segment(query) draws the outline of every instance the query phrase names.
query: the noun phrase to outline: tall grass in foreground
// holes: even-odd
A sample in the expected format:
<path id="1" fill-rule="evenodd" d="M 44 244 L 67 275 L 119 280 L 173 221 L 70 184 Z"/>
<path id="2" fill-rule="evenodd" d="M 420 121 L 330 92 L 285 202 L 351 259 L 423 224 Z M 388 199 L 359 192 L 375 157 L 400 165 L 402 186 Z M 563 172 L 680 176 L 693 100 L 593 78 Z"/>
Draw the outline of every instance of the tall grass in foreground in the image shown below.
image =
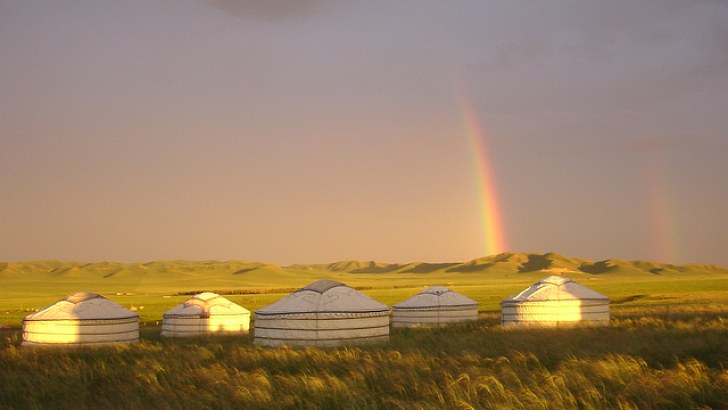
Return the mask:
<path id="1" fill-rule="evenodd" d="M 272 349 L 253 346 L 249 337 L 182 340 L 161 339 L 156 328 L 146 328 L 140 344 L 90 349 L 29 349 L 17 347 L 17 336 L 5 337 L 0 346 L 0 408 L 151 408 L 166 409 L 284 408 L 425 409 L 457 408 L 530 409 L 651 409 L 728 408 L 728 323 L 723 312 L 664 312 L 649 317 L 626 315 L 616 318 L 611 328 L 550 330 L 505 330 L 490 318 L 474 324 L 438 329 L 394 330 L 389 344 L 378 347 L 326 349 Z"/>

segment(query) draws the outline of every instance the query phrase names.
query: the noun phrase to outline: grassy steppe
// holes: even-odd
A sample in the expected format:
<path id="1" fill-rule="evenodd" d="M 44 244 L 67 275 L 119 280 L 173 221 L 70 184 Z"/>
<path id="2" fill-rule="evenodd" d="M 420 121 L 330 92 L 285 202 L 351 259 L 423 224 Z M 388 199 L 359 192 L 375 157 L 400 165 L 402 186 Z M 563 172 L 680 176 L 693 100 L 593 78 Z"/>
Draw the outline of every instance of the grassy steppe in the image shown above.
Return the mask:
<path id="1" fill-rule="evenodd" d="M 563 274 L 610 297 L 614 302 L 637 301 L 637 305 L 660 303 L 687 303 L 691 300 L 710 301 L 728 297 L 728 269 L 711 265 L 675 265 L 636 261 L 607 260 L 595 262 L 552 253 L 544 254 L 504 253 L 461 263 L 417 263 L 397 264 L 368 261 L 344 261 L 327 264 L 281 266 L 253 262 L 233 261 L 158 261 L 126 264 L 114 262 L 89 263 L 52 261 L 0 263 L 0 280 L 3 285 L 3 297 L 0 301 L 0 322 L 18 328 L 24 316 L 76 291 L 84 290 L 98 293 L 127 307 L 137 309 L 143 322 L 153 324 L 161 320 L 162 313 L 188 298 L 188 294 L 205 291 L 231 295 L 230 299 L 251 310 L 264 306 L 313 281 L 324 278 L 338 280 L 361 290 L 383 303 L 391 305 L 414 295 L 425 286 L 446 285 L 478 301 L 482 312 L 498 311 L 500 301 L 550 274 Z"/>
<path id="2" fill-rule="evenodd" d="M 499 327 L 497 315 L 486 315 L 477 323 L 440 329 L 393 330 L 389 344 L 376 347 L 345 347 L 334 349 L 274 349 L 252 346 L 251 337 L 206 338 L 187 340 L 161 339 L 158 327 L 143 327 L 140 344 L 101 348 L 31 349 L 18 347 L 19 334 L 7 335 L 0 344 L 0 408 L 27 409 L 37 408 L 220 409 L 232 408 L 289 409 L 297 408 L 364 409 L 518 408 L 571 409 L 653 409 L 726 408 L 728 404 L 728 326 L 725 305 L 683 311 L 677 306 L 655 306 L 648 312 L 617 314 L 610 328 L 597 328 L 509 330 Z"/>
<path id="3" fill-rule="evenodd" d="M 322 265 L 277 266 L 239 262 L 154 262 L 147 264 L 87 264 L 64 262 L 0 263 L 0 275 L 9 297 L 0 303 L 1 320 L 17 328 L 23 316 L 76 290 L 92 290 L 124 305 L 138 307 L 143 320 L 140 344 L 100 348 L 30 349 L 19 347 L 20 331 L 0 332 L 0 409 L 53 408 L 192 408 L 358 408 L 373 409 L 446 408 L 647 409 L 728 408 L 728 270 L 714 266 L 676 266 L 643 262 L 609 261 L 593 262 L 551 254 L 503 254 L 464 263 L 399 265 L 357 261 Z M 207 290 L 231 292 L 230 299 L 253 311 L 318 278 L 336 279 L 359 288 L 381 302 L 393 305 L 429 285 L 446 284 L 481 303 L 478 323 L 438 329 L 393 329 L 388 345 L 329 349 L 272 349 L 253 346 L 251 336 L 173 340 L 160 338 L 157 324 L 162 313 L 188 297 L 179 293 Z M 609 328 L 537 329 L 524 330 L 504 329 L 499 325 L 499 301 L 552 273 L 562 273 L 612 298 L 613 322 Z"/>

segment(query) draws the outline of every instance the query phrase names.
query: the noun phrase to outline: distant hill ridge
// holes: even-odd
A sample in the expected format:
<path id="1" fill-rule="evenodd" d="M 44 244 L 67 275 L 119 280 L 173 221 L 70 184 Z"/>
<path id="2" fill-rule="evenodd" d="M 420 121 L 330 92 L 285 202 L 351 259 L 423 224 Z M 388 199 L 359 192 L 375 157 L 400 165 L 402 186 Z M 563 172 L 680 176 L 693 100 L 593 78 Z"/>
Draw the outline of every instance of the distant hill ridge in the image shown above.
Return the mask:
<path id="1" fill-rule="evenodd" d="M 578 273 L 597 275 L 610 274 L 648 274 L 652 275 L 675 274 L 688 274 L 692 272 L 699 272 L 719 274 L 728 274 L 728 268 L 719 265 L 703 264 L 678 265 L 654 262 L 613 259 L 598 261 L 570 257 L 555 253 L 501 253 L 463 262 L 439 263 L 415 262 L 403 264 L 371 261 L 341 261 L 325 264 L 298 264 L 282 267 L 277 265 L 234 260 L 226 261 L 208 261 L 164 260 L 141 263 L 97 262 L 89 263 L 64 261 L 0 262 L 0 277 L 11 277 L 33 275 L 58 278 L 90 275 L 103 278 L 147 275 L 151 273 L 165 274 L 182 273 L 207 273 L 241 275 L 256 273 L 276 273 L 289 275 L 298 272 L 328 272 L 362 274 L 398 273 L 423 274 L 436 272 L 445 273 L 518 273 L 543 272 L 559 274 Z"/>

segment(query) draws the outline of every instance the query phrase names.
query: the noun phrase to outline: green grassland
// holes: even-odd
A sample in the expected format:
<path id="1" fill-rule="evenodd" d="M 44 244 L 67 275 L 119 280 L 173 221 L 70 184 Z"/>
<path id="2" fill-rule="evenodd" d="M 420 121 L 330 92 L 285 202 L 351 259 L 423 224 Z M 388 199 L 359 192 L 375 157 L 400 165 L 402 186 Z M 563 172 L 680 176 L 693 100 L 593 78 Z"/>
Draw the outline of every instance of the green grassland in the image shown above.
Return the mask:
<path id="1" fill-rule="evenodd" d="M 728 269 L 713 265 L 674 265 L 635 261 L 609 260 L 596 262 L 554 254 L 530 254 L 506 253 L 482 258 L 463 263 L 418 263 L 396 264 L 375 262 L 343 261 L 329 264 L 280 266 L 270 264 L 235 261 L 160 261 L 126 264 L 114 262 L 85 263 L 53 261 L 0 263 L 0 279 L 3 284 L 4 297 L 0 302 L 0 322 L 18 328 L 24 316 L 74 292 L 82 290 L 98 293 L 124 306 L 135 309 L 145 324 L 161 321 L 162 313 L 188 298 L 190 294 L 207 290 L 227 295 L 230 299 L 252 311 L 273 302 L 295 290 L 319 279 L 338 280 L 358 289 L 383 303 L 391 305 L 412 296 L 426 286 L 446 285 L 479 302 L 481 313 L 498 312 L 500 301 L 548 275 L 559 274 L 567 276 L 610 297 L 615 308 L 674 303 L 705 303 L 728 298 Z"/>
<path id="2" fill-rule="evenodd" d="M 595 262 L 553 254 L 501 254 L 463 263 L 430 264 L 426 263 L 395 264 L 352 261 L 315 265 L 280 266 L 235 261 L 219 262 L 159 261 L 144 264 L 49 262 L 0 263 L 0 277 L 6 297 L 0 303 L 0 321 L 15 328 L 0 334 L 0 409 L 50 408 L 269 409 L 305 408 L 404 409 L 480 408 L 607 409 L 647 409 L 728 408 L 728 268 L 708 265 L 671 265 L 647 262 L 612 260 Z M 215 291 L 253 311 L 313 281 L 324 278 L 342 281 L 389 305 L 402 301 L 429 285 L 446 285 L 480 302 L 480 319 L 474 323 L 434 329 L 392 329 L 389 343 L 378 346 L 325 349 L 264 348 L 252 345 L 252 335 L 175 340 L 159 337 L 161 314 L 197 291 Z M 127 307 L 135 307 L 142 318 L 141 343 L 100 348 L 36 349 L 19 347 L 22 317 L 79 289 L 99 293 Z M 500 326 L 499 301 L 551 274 L 563 274 L 611 298 L 612 322 L 608 328 L 507 329 Z"/>

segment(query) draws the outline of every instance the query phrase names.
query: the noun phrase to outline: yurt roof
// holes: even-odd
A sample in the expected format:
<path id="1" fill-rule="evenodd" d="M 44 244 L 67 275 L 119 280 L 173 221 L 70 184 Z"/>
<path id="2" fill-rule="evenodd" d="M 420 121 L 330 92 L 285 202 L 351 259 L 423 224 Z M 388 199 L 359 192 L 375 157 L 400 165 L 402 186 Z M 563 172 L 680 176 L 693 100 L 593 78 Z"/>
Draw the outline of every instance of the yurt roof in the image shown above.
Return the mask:
<path id="1" fill-rule="evenodd" d="M 394 305 L 394 309 L 414 309 L 431 307 L 435 307 L 478 306 L 477 302 L 463 295 L 448 288 L 440 286 L 433 286 L 424 290 L 404 301 Z"/>
<path id="2" fill-rule="evenodd" d="M 255 312 L 262 315 L 271 314 L 310 313 L 355 313 L 388 311 L 389 307 L 354 289 L 340 282 L 329 280 L 319 280 L 300 289 L 274 303 L 260 309 Z"/>
<path id="3" fill-rule="evenodd" d="M 516 302 L 536 302 L 558 300 L 602 300 L 609 301 L 608 297 L 593 290 L 579 284 L 568 278 L 559 276 L 550 276 L 537 282 L 531 286 L 517 294 L 506 299 L 501 303 Z"/>
<path id="4" fill-rule="evenodd" d="M 170 310 L 164 313 L 163 317 L 178 316 L 195 316 L 218 315 L 243 315 L 251 313 L 246 309 L 222 296 L 215 293 L 207 292 L 203 292 L 192 297 L 183 303 L 176 306 Z"/>
<path id="5" fill-rule="evenodd" d="M 327 291 L 335 287 L 341 286 L 346 287 L 346 285 L 340 282 L 331 280 L 320 280 L 310 284 L 299 290 L 300 291 L 307 290 L 315 292 L 322 294 Z"/>
<path id="6" fill-rule="evenodd" d="M 138 318 L 137 314 L 97 294 L 89 292 L 76 292 L 46 307 L 39 311 L 26 316 L 24 320 L 29 321 L 54 320 L 92 320 L 115 319 L 123 319 Z"/>

